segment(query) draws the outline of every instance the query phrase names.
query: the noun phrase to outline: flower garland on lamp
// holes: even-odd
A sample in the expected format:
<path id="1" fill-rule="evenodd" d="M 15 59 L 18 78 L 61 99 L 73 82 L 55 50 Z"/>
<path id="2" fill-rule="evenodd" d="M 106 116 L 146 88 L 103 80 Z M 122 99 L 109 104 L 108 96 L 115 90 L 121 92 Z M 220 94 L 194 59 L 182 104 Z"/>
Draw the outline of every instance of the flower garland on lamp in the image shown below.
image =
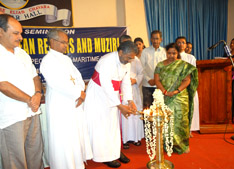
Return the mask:
<path id="1" fill-rule="evenodd" d="M 156 137 L 157 133 L 156 126 L 156 122 L 155 118 L 152 122 L 152 129 L 151 127 L 151 123 L 149 119 L 148 121 L 149 115 L 146 114 L 150 113 L 150 110 L 149 109 L 148 109 L 144 111 L 145 130 L 145 134 L 146 146 L 147 154 L 148 154 L 151 161 L 155 158 L 156 152 Z M 152 135 L 153 133 L 153 137 Z"/>
<path id="2" fill-rule="evenodd" d="M 150 168 L 168 168 L 173 168 L 174 167 L 172 163 L 171 162 L 166 160 L 164 162 L 163 151 L 163 143 L 162 134 L 164 134 L 165 142 L 168 157 L 169 155 L 170 157 L 173 152 L 173 141 L 174 129 L 173 131 L 174 125 L 174 118 L 171 110 L 168 106 L 164 104 L 164 96 L 160 89 L 155 89 L 153 96 L 154 100 L 152 106 L 151 104 L 150 108 L 143 111 L 145 124 L 145 134 L 146 144 L 147 154 L 149 155 L 151 166 Z M 154 159 L 156 155 L 156 164 L 154 164 Z M 169 125 L 170 127 L 170 133 L 169 130 Z"/>

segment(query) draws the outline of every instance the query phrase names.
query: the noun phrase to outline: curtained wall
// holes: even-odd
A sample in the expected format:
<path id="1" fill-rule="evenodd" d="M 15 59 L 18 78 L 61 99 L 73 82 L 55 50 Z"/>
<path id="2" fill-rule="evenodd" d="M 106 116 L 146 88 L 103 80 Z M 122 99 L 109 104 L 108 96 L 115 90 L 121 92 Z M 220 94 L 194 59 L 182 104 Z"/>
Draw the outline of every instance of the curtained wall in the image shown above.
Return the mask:
<path id="1" fill-rule="evenodd" d="M 188 0 L 153 0 L 151 1 L 145 0 L 146 13 L 147 19 L 148 31 L 150 32 L 153 30 L 161 30 L 163 33 L 163 41 L 162 45 L 164 46 L 169 43 L 174 41 L 179 36 L 185 36 L 187 40 L 193 43 L 193 53 L 198 60 L 212 59 L 217 56 L 223 56 L 224 51 L 222 45 L 219 46 L 215 49 L 209 52 L 207 48 L 218 41 L 227 39 L 227 18 L 228 0 Z"/>

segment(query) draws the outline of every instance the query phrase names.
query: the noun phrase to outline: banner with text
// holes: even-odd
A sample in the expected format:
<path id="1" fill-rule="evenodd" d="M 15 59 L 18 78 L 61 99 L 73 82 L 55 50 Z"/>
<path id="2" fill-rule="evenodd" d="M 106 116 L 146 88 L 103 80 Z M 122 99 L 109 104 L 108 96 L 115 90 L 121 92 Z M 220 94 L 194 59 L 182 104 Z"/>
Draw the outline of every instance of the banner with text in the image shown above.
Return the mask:
<path id="1" fill-rule="evenodd" d="M 72 4 L 71 0 L 65 0 L 67 1 L 61 0 L 0 0 L 0 12 L 1 12 L 12 15 L 13 16 L 24 26 L 37 26 L 42 27 L 40 26 L 55 27 L 69 27 L 73 26 L 72 13 Z"/>
<path id="2" fill-rule="evenodd" d="M 94 68 L 96 64 L 100 57 L 107 53 L 111 52 L 116 51 L 119 44 L 119 37 L 127 33 L 127 27 L 99 27 L 97 28 L 66 28 L 64 29 L 67 33 L 69 37 L 69 45 L 66 53 L 72 60 L 74 64 L 78 69 L 81 73 L 84 80 L 89 80 L 93 74 Z M 42 82 L 44 82 L 44 78 L 42 76 L 39 71 L 40 64 L 44 56 L 48 53 L 49 49 L 47 37 L 47 32 L 51 29 L 47 28 L 24 28 L 22 36 L 23 36 L 23 41 L 21 42 L 21 46 L 31 57 L 34 64 L 38 71 L 38 72 L 42 79 Z"/>

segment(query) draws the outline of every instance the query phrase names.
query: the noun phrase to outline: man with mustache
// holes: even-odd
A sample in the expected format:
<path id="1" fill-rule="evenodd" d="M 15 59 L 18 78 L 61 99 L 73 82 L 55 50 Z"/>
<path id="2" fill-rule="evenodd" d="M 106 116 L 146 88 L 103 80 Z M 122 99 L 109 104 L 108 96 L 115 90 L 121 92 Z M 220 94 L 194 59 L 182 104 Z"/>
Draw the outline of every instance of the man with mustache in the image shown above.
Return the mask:
<path id="1" fill-rule="evenodd" d="M 117 168 L 121 166 L 120 162 L 128 164 L 129 160 L 121 151 L 120 120 L 119 117 L 120 117 L 119 112 L 127 119 L 131 114 L 135 114 L 136 110 L 136 107 L 132 97 L 132 91 L 130 77 L 130 62 L 134 59 L 137 52 L 137 48 L 134 43 L 130 41 L 127 41 L 120 44 L 117 51 L 103 55 L 96 65 L 92 78 L 89 82 L 87 89 L 85 102 L 84 103 L 84 109 L 86 117 L 86 121 L 91 142 L 91 146 L 93 151 L 93 161 L 98 162 L 103 162 L 108 166 L 113 168 Z"/>
<path id="2" fill-rule="evenodd" d="M 41 96 L 41 83 L 34 66 L 29 55 L 23 50 L 19 46 L 21 39 L 22 27 L 20 23 L 10 15 L 2 14 L 0 16 L 0 93 L 0 147 L 2 160 L 4 169 L 43 169 L 42 159 L 43 147 L 42 143 L 41 128 L 39 118 L 40 109 L 39 111 Z"/>
<path id="3" fill-rule="evenodd" d="M 141 60 L 142 66 L 144 70 L 143 72 L 144 76 L 142 83 L 143 101 L 143 107 L 144 109 L 149 108 L 153 101 L 153 97 L 152 95 L 156 87 L 154 79 L 154 72 L 156 67 L 158 63 L 166 59 L 166 53 L 164 48 L 160 46 L 160 44 L 162 41 L 162 32 L 158 30 L 155 30 L 151 32 L 151 41 L 152 45 L 149 47 L 144 49 L 142 52 L 140 60 Z"/>

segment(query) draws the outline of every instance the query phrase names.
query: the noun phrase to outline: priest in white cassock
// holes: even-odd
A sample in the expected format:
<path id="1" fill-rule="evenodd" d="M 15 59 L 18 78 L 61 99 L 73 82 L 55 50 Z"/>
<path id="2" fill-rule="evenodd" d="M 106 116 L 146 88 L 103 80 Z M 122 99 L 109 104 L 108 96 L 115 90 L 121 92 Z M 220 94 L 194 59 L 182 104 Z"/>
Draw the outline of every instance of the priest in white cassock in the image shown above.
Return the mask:
<path id="1" fill-rule="evenodd" d="M 127 143 L 132 142 L 134 145 L 139 146 L 141 145 L 141 139 L 144 138 L 144 133 L 143 120 L 140 119 L 139 115 L 131 115 L 127 120 L 122 114 L 122 129 L 123 149 L 127 149 L 131 146 Z M 140 86 L 142 82 L 143 78 L 143 68 L 141 62 L 136 55 L 135 57 L 131 62 L 130 77 L 132 88 L 132 90 L 133 100 L 136 105 L 138 111 L 141 111 L 143 107 L 142 98 L 141 100 Z M 122 35 L 120 38 L 120 43 L 122 43 L 126 41 L 132 41 L 132 40 L 131 36 L 127 35 Z"/>
<path id="2" fill-rule="evenodd" d="M 103 162 L 110 167 L 117 168 L 122 164 L 117 161 L 118 158 L 121 162 L 125 163 L 129 161 L 121 152 L 120 120 L 120 112 L 127 118 L 132 114 L 136 113 L 136 107 L 132 99 L 132 91 L 130 77 L 130 64 L 129 62 L 133 60 L 137 52 L 137 48 L 133 42 L 127 41 L 120 44 L 118 51 L 107 54 L 101 57 L 96 66 L 93 76 L 88 85 L 85 99 L 84 108 L 88 125 L 88 129 L 90 137 L 93 154 L 93 160 L 96 162 Z M 120 100 L 120 96 L 122 96 L 122 101 L 127 103 L 126 105 L 122 104 Z"/>
<path id="3" fill-rule="evenodd" d="M 186 53 L 185 54 L 186 45 L 187 47 L 187 42 L 186 37 L 181 36 L 177 38 L 176 41 L 177 46 L 180 48 L 180 53 L 181 59 L 191 64 L 196 67 L 196 59 L 193 55 Z M 200 126 L 199 113 L 199 102 L 197 90 L 194 97 L 194 108 L 193 117 L 192 119 L 190 131 L 196 131 L 200 130 Z M 190 134 L 191 138 L 193 136 L 191 132 Z"/>
<path id="4" fill-rule="evenodd" d="M 83 102 L 85 98 L 85 91 L 84 93 L 85 85 L 81 75 L 68 56 L 63 54 L 66 50 L 68 45 L 68 35 L 61 29 L 51 29 L 47 35 L 49 43 L 51 48 L 48 53 L 43 59 L 40 68 L 40 70 L 44 77 L 47 83 L 45 100 L 46 102 L 46 108 L 48 128 L 48 132 L 49 164 L 51 169 L 84 169 L 85 167 L 83 162 L 92 158 L 92 152 L 85 122 L 84 121 Z"/>
<path id="5" fill-rule="evenodd" d="M 143 120 L 141 120 L 139 115 L 132 115 L 127 119 L 122 116 L 122 130 L 123 146 L 124 148 L 128 148 L 129 146 L 128 141 L 134 142 L 133 143 L 134 145 L 139 146 L 141 145 L 141 139 L 144 138 L 144 133 Z M 131 71 L 130 75 L 132 87 L 133 100 L 136 105 L 138 111 L 142 111 L 143 107 L 143 105 L 140 92 L 140 86 L 143 79 L 143 68 L 141 64 L 141 61 L 135 56 L 134 60 L 131 63 Z"/>

